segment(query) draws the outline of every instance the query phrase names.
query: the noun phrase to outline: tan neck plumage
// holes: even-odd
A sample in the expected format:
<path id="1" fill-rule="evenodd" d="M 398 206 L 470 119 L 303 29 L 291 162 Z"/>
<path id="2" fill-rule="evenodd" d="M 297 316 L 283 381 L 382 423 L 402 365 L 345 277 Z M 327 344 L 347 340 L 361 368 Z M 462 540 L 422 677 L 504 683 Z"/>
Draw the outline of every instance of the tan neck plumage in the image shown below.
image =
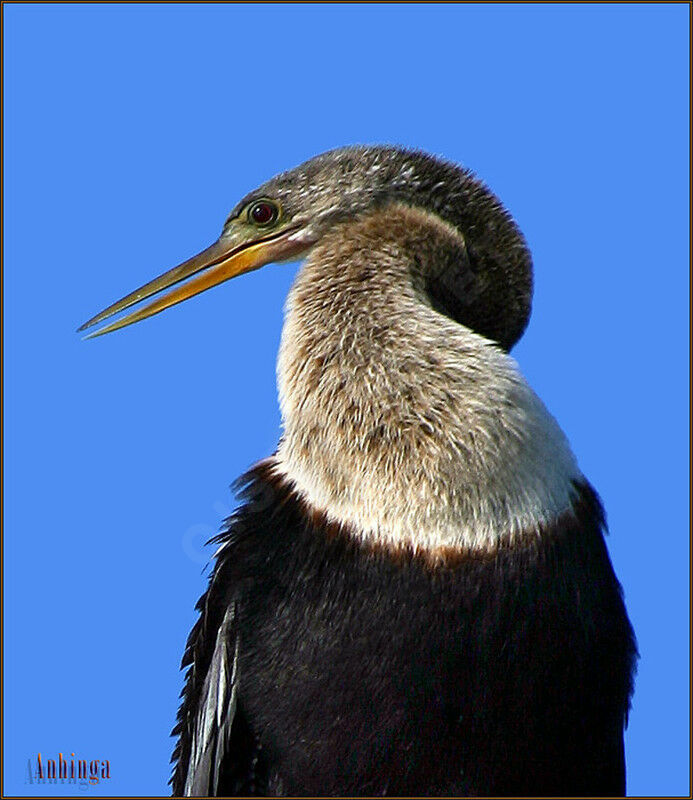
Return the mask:
<path id="1" fill-rule="evenodd" d="M 461 237 L 450 226 L 424 211 L 399 206 L 386 208 L 358 221 L 339 225 L 313 249 L 290 292 L 278 364 L 278 378 L 284 433 L 275 458 L 275 471 L 289 480 L 310 506 L 363 540 L 426 551 L 439 548 L 494 549 L 499 543 L 536 531 L 570 508 L 573 482 L 580 474 L 564 434 L 516 369 L 516 363 L 492 343 L 432 309 L 418 289 L 417 272 L 443 248 L 460 247 Z"/>

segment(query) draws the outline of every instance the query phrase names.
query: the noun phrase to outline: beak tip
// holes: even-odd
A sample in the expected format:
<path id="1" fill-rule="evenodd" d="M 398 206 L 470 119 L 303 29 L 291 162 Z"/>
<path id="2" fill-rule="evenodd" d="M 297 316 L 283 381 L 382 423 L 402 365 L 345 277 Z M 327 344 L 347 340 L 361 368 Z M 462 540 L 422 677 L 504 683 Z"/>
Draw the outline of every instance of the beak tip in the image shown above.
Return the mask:
<path id="1" fill-rule="evenodd" d="M 106 332 L 106 328 L 102 328 L 88 333 L 81 337 L 81 341 L 86 341 L 97 337 L 101 335 Z"/>
<path id="2" fill-rule="evenodd" d="M 78 333 L 97 325 L 154 295 L 179 284 L 181 285 L 141 308 L 88 334 L 86 339 L 109 333 L 159 313 L 165 309 L 235 276 L 268 263 L 273 259 L 276 240 L 283 239 L 284 233 L 270 237 L 240 244 L 234 249 L 226 242 L 219 240 L 199 254 L 151 281 L 110 306 L 77 328 Z"/>
<path id="3" fill-rule="evenodd" d="M 97 315 L 97 316 L 90 318 L 76 329 L 76 332 L 79 333 L 87 329 L 92 327 L 99 322 L 101 315 Z"/>

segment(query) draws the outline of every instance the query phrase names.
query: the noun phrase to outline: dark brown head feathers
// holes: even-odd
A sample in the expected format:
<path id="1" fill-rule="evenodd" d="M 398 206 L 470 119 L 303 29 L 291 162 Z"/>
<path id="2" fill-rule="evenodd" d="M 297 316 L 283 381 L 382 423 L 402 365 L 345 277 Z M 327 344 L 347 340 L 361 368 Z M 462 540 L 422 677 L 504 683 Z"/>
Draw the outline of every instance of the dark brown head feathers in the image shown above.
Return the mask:
<path id="1" fill-rule="evenodd" d="M 446 315 L 509 350 L 522 335 L 529 319 L 532 294 L 532 260 L 524 239 L 513 219 L 490 190 L 469 171 L 450 162 L 418 151 L 386 146 L 353 146 L 327 152 L 273 178 L 243 199 L 232 213 L 240 213 L 254 198 L 269 197 L 278 199 L 289 218 L 311 219 L 317 239 L 334 224 L 392 204 L 405 204 L 433 213 L 455 227 L 464 238 L 465 253 L 454 253 L 454 263 L 442 262 L 452 268 L 431 270 L 425 287 L 433 306 Z"/>

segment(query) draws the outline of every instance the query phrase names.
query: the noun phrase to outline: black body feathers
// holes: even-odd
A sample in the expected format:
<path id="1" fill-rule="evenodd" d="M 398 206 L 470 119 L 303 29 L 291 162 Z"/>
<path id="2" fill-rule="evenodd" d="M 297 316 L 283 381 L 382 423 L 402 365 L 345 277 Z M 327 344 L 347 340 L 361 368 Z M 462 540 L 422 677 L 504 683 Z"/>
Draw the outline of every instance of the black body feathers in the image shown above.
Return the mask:
<path id="1" fill-rule="evenodd" d="M 172 793 L 235 795 L 624 795 L 623 731 L 632 687 L 636 645 L 603 538 L 603 511 L 589 484 L 576 485 L 575 509 L 546 530 L 488 556 L 464 554 L 437 565 L 406 553 L 396 554 L 359 545 L 308 512 L 289 486 L 273 477 L 270 466 L 261 464 L 245 477 L 244 503 L 229 521 L 208 589 L 199 602 L 200 618 L 190 636 L 183 664 L 190 665 L 179 716 Z M 222 669 L 224 684 L 210 695 L 208 673 Z M 200 746 L 219 755 L 208 759 Z"/>

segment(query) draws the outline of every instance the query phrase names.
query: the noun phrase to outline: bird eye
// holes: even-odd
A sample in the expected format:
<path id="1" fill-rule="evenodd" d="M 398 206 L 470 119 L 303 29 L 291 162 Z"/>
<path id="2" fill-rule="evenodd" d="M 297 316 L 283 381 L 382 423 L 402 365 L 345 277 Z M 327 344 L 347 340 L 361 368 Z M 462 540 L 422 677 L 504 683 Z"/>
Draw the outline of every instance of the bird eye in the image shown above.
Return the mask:
<path id="1" fill-rule="evenodd" d="M 248 212 L 248 216 L 251 221 L 258 225 L 267 225 L 273 223 L 279 217 L 279 208 L 273 203 L 266 200 L 260 200 L 251 205 Z"/>

